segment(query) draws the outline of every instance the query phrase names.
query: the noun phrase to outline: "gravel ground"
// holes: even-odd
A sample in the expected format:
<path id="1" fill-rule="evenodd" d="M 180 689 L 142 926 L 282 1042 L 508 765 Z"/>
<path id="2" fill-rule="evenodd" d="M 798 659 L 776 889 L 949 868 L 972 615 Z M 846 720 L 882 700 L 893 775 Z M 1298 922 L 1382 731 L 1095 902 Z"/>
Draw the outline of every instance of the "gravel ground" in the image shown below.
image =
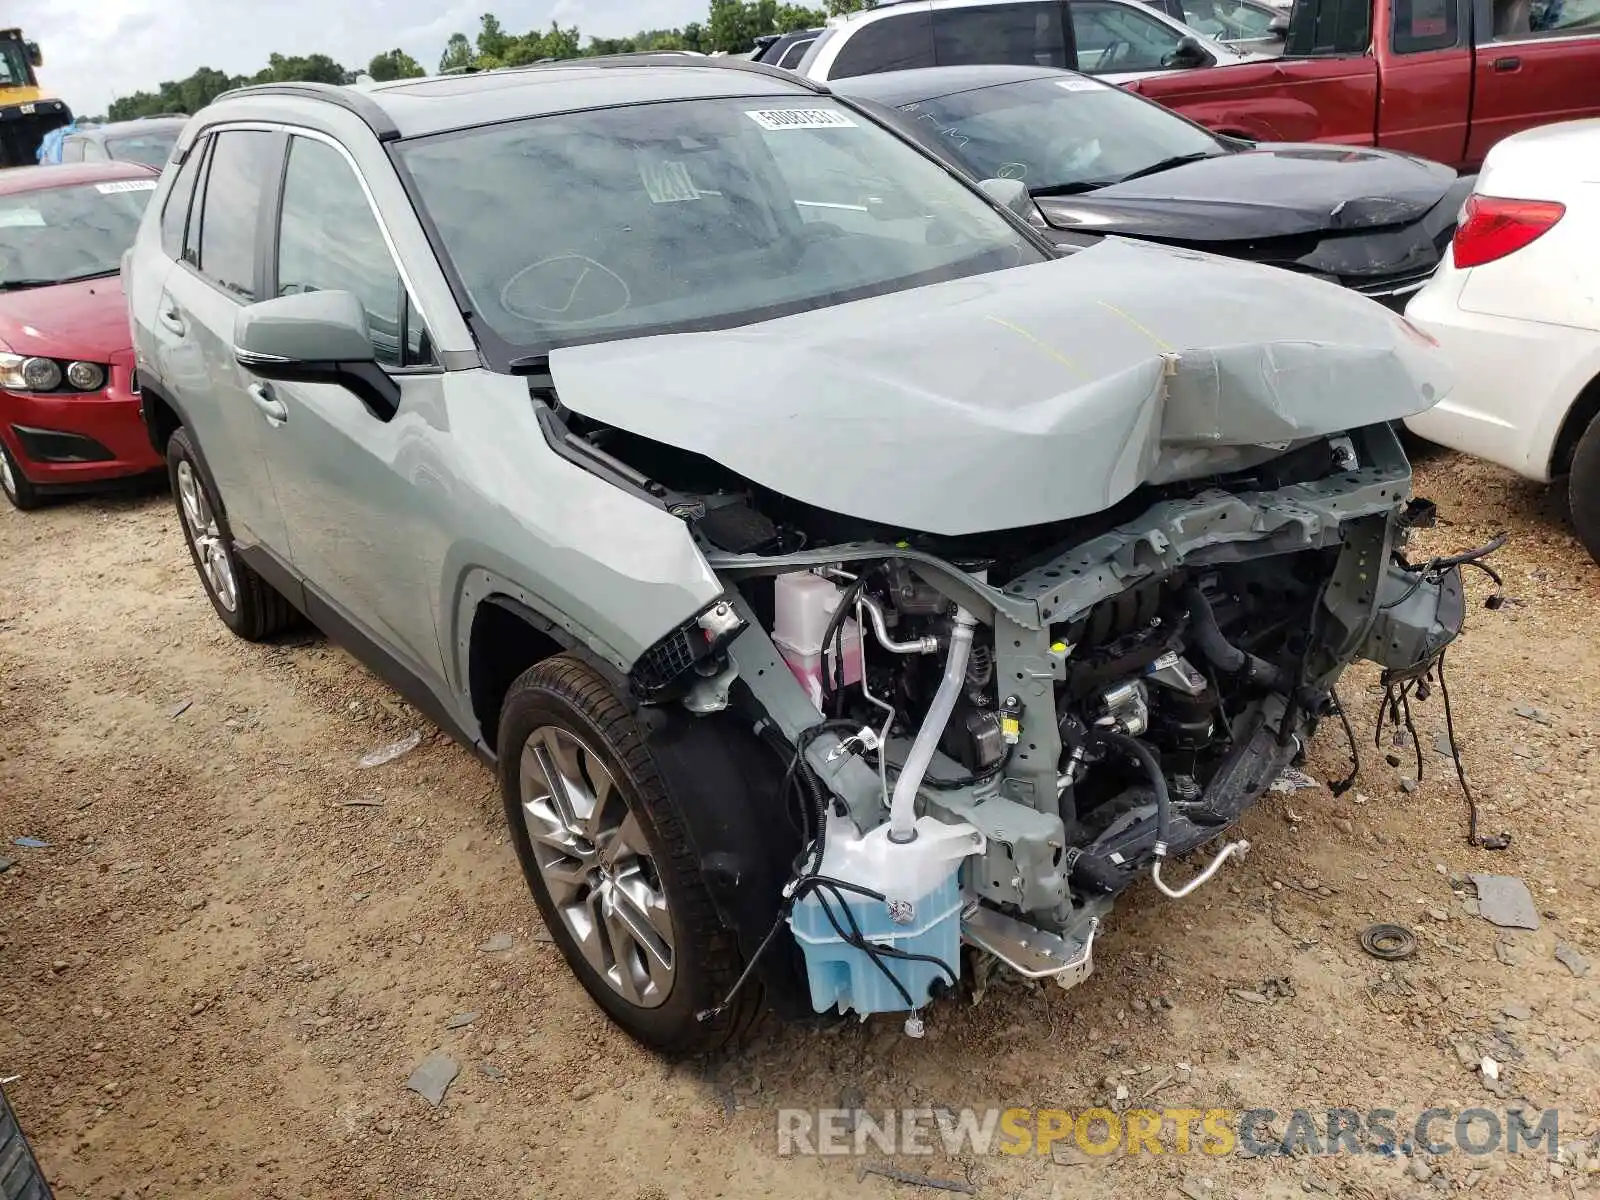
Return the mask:
<path id="1" fill-rule="evenodd" d="M 663 1197 L 935 1196 L 838 1161 L 777 1155 L 778 1107 L 1032 1105 L 1077 1109 L 1118 1099 L 1172 1107 L 1393 1108 L 1406 1123 L 1425 1107 L 1557 1110 L 1565 1157 L 1152 1155 L 899 1157 L 900 1168 L 975 1186 L 978 1196 L 1431 1197 L 1467 1189 L 1483 1197 L 1568 1196 L 1600 1187 L 1590 1168 L 1600 1127 L 1599 969 L 1580 977 L 1555 957 L 1558 946 L 1600 962 L 1594 747 L 1600 712 L 1594 623 L 1600 580 L 1544 491 L 1483 465 L 1440 454 L 1419 465 L 1419 491 L 1439 501 L 1447 522 L 1425 538 L 1430 549 L 1464 548 L 1506 528 L 1514 539 L 1499 557 L 1511 602 L 1495 613 L 1476 605 L 1449 661 L 1457 729 L 1487 830 L 1513 833 L 1505 853 L 1467 848 L 1452 764 L 1432 747 L 1444 718 L 1438 694 L 1416 710 L 1427 771 L 1414 792 L 1371 746 L 1373 675 L 1358 671 L 1344 686 L 1366 748 L 1359 787 L 1337 799 L 1321 788 L 1270 798 L 1244 822 L 1252 853 L 1182 905 L 1141 886 L 1125 899 L 1099 945 L 1095 976 L 1071 993 L 998 982 L 979 1004 L 933 1008 L 926 1041 L 908 1041 L 888 1019 L 822 1031 L 760 1026 L 746 1045 L 712 1062 L 670 1066 L 637 1049 L 598 1017 L 544 935 L 507 841 L 492 777 L 343 654 L 312 634 L 260 648 L 233 640 L 205 604 L 166 498 L 73 502 L 28 517 L 0 510 L 0 856 L 17 861 L 0 875 L 0 1075 L 61 1197 Z M 1501 931 L 1475 915 L 1461 877 L 1477 870 L 1522 876 L 1543 916 L 1536 932 Z M 1376 919 L 1416 928 L 1417 957 L 1390 965 L 1363 955 L 1355 934 Z M 403 1087 L 414 1066 L 441 1050 L 462 1068 L 439 1108 Z M 1320 738 L 1309 771 L 1324 781 L 1344 774 L 1348 754 L 1336 728 Z M 418 730 L 421 746 L 384 767 L 359 769 L 360 755 Z M 1502 1064 L 1498 1083 L 1476 1069 L 1483 1054 Z"/>

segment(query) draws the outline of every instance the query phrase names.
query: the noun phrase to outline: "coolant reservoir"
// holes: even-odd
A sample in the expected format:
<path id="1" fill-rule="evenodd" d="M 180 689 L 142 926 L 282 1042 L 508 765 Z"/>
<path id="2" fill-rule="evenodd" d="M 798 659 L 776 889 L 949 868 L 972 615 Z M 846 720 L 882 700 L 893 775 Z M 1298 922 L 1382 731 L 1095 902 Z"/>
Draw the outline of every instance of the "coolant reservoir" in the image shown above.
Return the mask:
<path id="1" fill-rule="evenodd" d="M 795 572 L 778 576 L 774 582 L 774 618 L 773 641 L 790 669 L 817 707 L 821 711 L 824 652 L 823 640 L 831 616 L 843 598 L 843 589 L 829 580 L 808 572 Z M 841 631 L 844 652 L 839 671 L 844 684 L 860 683 L 861 677 L 860 629 L 854 618 L 845 618 Z M 826 659 L 831 662 L 834 655 L 830 646 Z"/>
<path id="2" fill-rule="evenodd" d="M 929 1000 L 931 985 L 942 979 L 951 988 L 959 978 L 961 892 L 958 875 L 962 859 L 983 849 L 983 836 L 969 824 L 948 824 L 926 815 L 916 820 L 916 839 L 903 845 L 889 841 L 887 823 L 862 836 L 852 821 L 829 812 L 821 876 L 857 884 L 883 895 L 880 901 L 842 888 L 807 891 L 792 909 L 788 924 L 803 952 L 814 1011 L 872 1013 L 919 1008 Z M 851 917 L 868 943 L 931 957 L 934 962 L 883 957 L 879 959 L 910 997 L 911 1005 L 866 951 L 847 944 L 839 929 L 852 934 Z M 949 975 L 937 963 L 948 965 Z"/>

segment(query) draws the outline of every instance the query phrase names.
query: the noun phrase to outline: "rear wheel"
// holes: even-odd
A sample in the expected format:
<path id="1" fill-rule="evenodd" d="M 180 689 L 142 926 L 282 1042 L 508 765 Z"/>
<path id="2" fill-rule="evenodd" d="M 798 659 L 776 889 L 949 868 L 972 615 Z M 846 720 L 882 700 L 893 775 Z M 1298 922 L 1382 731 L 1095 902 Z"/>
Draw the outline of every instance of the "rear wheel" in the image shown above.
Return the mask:
<path id="1" fill-rule="evenodd" d="M 559 655 L 531 668 L 514 683 L 503 706 L 499 735 L 500 780 L 511 833 L 530 889 L 552 937 L 591 998 L 630 1035 L 659 1052 L 681 1056 L 713 1049 L 740 1030 L 755 1013 L 759 989 L 750 984 L 730 1009 L 702 1023 L 696 1015 L 721 1002 L 743 966 L 732 934 L 723 927 L 712 902 L 677 805 L 667 792 L 635 716 L 598 671 L 574 656 Z"/>
<path id="2" fill-rule="evenodd" d="M 1600 563 L 1600 416 L 1591 421 L 1575 448 L 1568 480 L 1568 500 L 1573 524 L 1580 540 L 1594 559 Z"/>
<path id="3" fill-rule="evenodd" d="M 15 508 L 22 511 L 30 511 L 39 507 L 42 500 L 37 488 L 29 481 L 4 444 L 0 442 L 0 489 Z"/>
<path id="4" fill-rule="evenodd" d="M 218 616 L 237 635 L 249 641 L 263 641 L 291 625 L 295 614 L 291 605 L 237 556 L 225 511 L 185 429 L 179 428 L 169 440 L 167 454 L 170 481 L 184 534 L 199 576 Z"/>

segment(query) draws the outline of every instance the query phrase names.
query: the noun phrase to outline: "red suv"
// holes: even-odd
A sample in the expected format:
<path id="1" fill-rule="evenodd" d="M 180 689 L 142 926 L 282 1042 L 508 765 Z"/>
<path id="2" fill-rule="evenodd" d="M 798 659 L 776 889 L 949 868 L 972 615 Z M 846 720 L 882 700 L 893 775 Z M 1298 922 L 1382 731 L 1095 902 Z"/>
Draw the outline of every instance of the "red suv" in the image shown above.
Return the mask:
<path id="1" fill-rule="evenodd" d="M 118 162 L 14 169 L 0 172 L 0 488 L 16 508 L 31 509 L 48 493 L 69 491 L 165 468 L 144 430 L 134 376 L 131 338 L 119 267 L 157 182 L 157 172 L 139 164 Z"/>

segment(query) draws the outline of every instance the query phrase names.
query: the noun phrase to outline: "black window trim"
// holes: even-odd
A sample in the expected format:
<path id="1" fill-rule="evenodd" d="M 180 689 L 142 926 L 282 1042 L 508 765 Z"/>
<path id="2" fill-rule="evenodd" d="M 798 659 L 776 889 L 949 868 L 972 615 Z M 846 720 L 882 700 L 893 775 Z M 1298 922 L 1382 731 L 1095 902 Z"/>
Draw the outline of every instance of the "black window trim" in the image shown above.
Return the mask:
<path id="1" fill-rule="evenodd" d="M 195 197 L 201 192 L 205 163 L 203 158 L 195 163 L 194 186 L 190 189 L 177 238 L 177 255 L 171 256 L 174 263 L 183 264 L 189 226 L 193 218 Z M 174 170 L 172 183 L 168 187 L 163 201 L 159 222 L 162 250 L 166 255 L 166 235 L 165 231 L 167 211 L 175 199 L 175 192 L 183 171 L 187 169 L 190 158 L 186 157 L 182 163 Z M 196 141 L 196 146 L 191 148 L 191 157 L 193 149 L 198 148 L 203 155 L 208 146 L 206 135 L 202 134 Z"/>

